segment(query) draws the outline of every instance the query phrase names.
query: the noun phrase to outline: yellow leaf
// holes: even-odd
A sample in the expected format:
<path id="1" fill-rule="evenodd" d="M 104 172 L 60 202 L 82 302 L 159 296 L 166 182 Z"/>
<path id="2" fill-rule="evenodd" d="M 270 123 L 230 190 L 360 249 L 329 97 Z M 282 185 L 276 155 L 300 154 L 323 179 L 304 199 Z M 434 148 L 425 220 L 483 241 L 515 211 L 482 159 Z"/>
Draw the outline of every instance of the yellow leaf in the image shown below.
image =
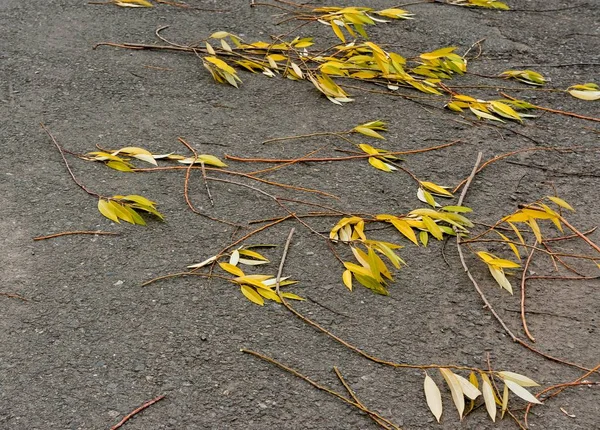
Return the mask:
<path id="1" fill-rule="evenodd" d="M 495 112 L 504 117 L 517 120 L 522 122 L 522 118 L 513 108 L 508 105 L 498 101 L 491 101 L 490 103 L 494 111 Z"/>
<path id="2" fill-rule="evenodd" d="M 330 23 L 333 31 L 338 38 L 343 42 L 341 43 L 345 43 L 346 41 L 345 37 L 341 29 L 337 23 L 336 24 L 335 20 L 332 20 Z"/>
<path id="3" fill-rule="evenodd" d="M 208 36 L 211 38 L 218 39 L 222 39 L 228 36 L 229 34 L 228 32 L 224 31 L 218 31 Z"/>
<path id="4" fill-rule="evenodd" d="M 569 204 L 564 200 L 558 197 L 552 196 L 547 196 L 547 198 L 559 206 L 563 208 L 567 209 L 571 211 L 575 211 L 571 205 Z"/>
<path id="5" fill-rule="evenodd" d="M 428 243 L 428 233 L 425 231 L 421 231 L 419 234 L 419 238 L 422 244 L 426 247 Z"/>
<path id="6" fill-rule="evenodd" d="M 113 200 L 109 200 L 108 203 L 115 214 L 118 218 L 122 219 L 127 222 L 132 224 L 136 224 L 135 223 L 131 214 L 129 211 L 125 210 L 123 206 L 119 203 Z"/>
<path id="7" fill-rule="evenodd" d="M 101 198 L 98 202 L 98 209 L 101 214 L 107 218 L 117 223 L 120 223 L 116 214 L 113 207 L 110 205 L 108 201 Z"/>
<path id="8" fill-rule="evenodd" d="M 421 54 L 420 57 L 421 58 L 425 60 L 431 60 L 446 56 L 456 50 L 456 47 L 446 47 L 430 52 Z"/>
<path id="9" fill-rule="evenodd" d="M 501 371 L 496 373 L 503 379 L 506 380 L 510 380 L 524 387 L 539 386 L 539 384 L 527 377 L 523 375 L 514 372 L 506 371 Z"/>
<path id="10" fill-rule="evenodd" d="M 442 240 L 443 238 L 443 233 L 439 226 L 429 217 L 423 214 L 422 219 L 422 220 L 426 227 L 429 232 L 438 240 Z"/>
<path id="11" fill-rule="evenodd" d="M 212 56 L 206 56 L 208 57 L 203 57 L 203 59 L 213 64 L 218 68 L 232 75 L 235 75 L 235 69 L 230 66 L 224 61 L 216 57 Z"/>
<path id="12" fill-rule="evenodd" d="M 460 383 L 456 377 L 456 375 L 448 369 L 444 368 L 438 369 L 446 381 L 450 389 L 454 403 L 458 411 L 460 417 L 462 421 L 465 403 L 464 405 L 464 394 Z"/>
<path id="13" fill-rule="evenodd" d="M 206 154 L 200 154 L 197 159 L 207 165 L 211 165 L 217 167 L 227 167 L 227 165 L 218 158 L 214 156 Z"/>
<path id="14" fill-rule="evenodd" d="M 107 166 L 118 171 L 131 172 L 132 170 L 131 166 L 127 163 L 121 161 L 117 161 L 111 160 L 106 163 Z"/>
<path id="15" fill-rule="evenodd" d="M 535 236 L 538 243 L 542 243 L 543 240 L 539 226 L 536 221 L 535 219 L 531 218 L 527 223 L 531 228 Z"/>
<path id="16" fill-rule="evenodd" d="M 503 418 L 506 411 L 508 407 L 509 393 L 508 387 L 506 384 L 504 387 L 503 394 L 501 410 L 502 414 L 501 413 L 501 418 Z"/>
<path id="17" fill-rule="evenodd" d="M 117 6 L 126 7 L 153 7 L 152 3 L 146 0 L 115 0 L 113 1 Z"/>
<path id="18" fill-rule="evenodd" d="M 352 130 L 354 131 L 370 137 L 381 139 L 385 139 L 382 135 L 375 131 L 369 128 L 361 126 L 357 126 Z"/>
<path id="19" fill-rule="evenodd" d="M 342 277 L 343 282 L 346 287 L 351 291 L 352 291 L 352 272 L 349 270 L 345 270 Z"/>
<path id="20" fill-rule="evenodd" d="M 249 257 L 255 258 L 255 259 L 264 261 L 268 262 L 269 260 L 259 253 L 248 249 L 242 249 L 238 250 L 240 255 L 243 255 Z"/>
<path id="21" fill-rule="evenodd" d="M 280 293 L 284 298 L 301 301 L 304 301 L 305 299 L 295 294 L 287 292 Z"/>
<path id="22" fill-rule="evenodd" d="M 472 400 L 476 399 L 480 395 L 482 394 L 477 387 L 473 385 L 470 381 L 458 374 L 454 374 L 461 386 L 463 392 L 466 397 Z M 476 382 L 476 377 L 475 380 Z"/>
<path id="23" fill-rule="evenodd" d="M 244 272 L 239 268 L 232 264 L 223 262 L 219 262 L 219 266 L 225 271 L 229 273 L 238 277 L 242 277 L 245 276 Z"/>
<path id="24" fill-rule="evenodd" d="M 447 190 L 443 187 L 431 182 L 429 182 L 421 181 L 420 184 L 422 187 L 434 193 L 449 197 L 453 197 L 453 194 Z"/>
<path id="25" fill-rule="evenodd" d="M 390 221 L 395 228 L 403 235 L 416 245 L 418 246 L 418 242 L 414 231 L 406 221 L 398 218 L 397 218 Z"/>
<path id="26" fill-rule="evenodd" d="M 528 402 L 536 404 L 541 404 L 541 402 L 534 396 L 522 386 L 515 382 L 509 379 L 504 379 L 505 387 L 507 387 L 515 394 L 522 399 Z"/>
<path id="27" fill-rule="evenodd" d="M 260 294 L 253 288 L 249 286 L 245 285 L 241 285 L 241 291 L 247 299 L 254 303 L 259 305 L 262 306 L 264 305 L 264 300 Z"/>
<path id="28" fill-rule="evenodd" d="M 493 422 L 495 422 L 496 414 L 497 410 L 496 409 L 495 397 L 491 383 L 487 375 L 481 373 L 482 381 L 482 390 L 484 401 L 485 401 L 486 409 L 489 415 Z"/>
<path id="29" fill-rule="evenodd" d="M 369 157 L 368 160 L 369 164 L 370 164 L 374 167 L 385 172 L 390 172 L 394 170 L 389 164 L 384 162 L 377 158 L 373 157 Z"/>
<path id="30" fill-rule="evenodd" d="M 426 374 L 424 384 L 424 390 L 427 403 L 430 410 L 435 417 L 439 423 L 443 408 L 442 405 L 442 400 L 440 391 L 433 379 Z"/>
<path id="31" fill-rule="evenodd" d="M 497 230 L 493 229 L 509 246 L 513 252 L 519 260 L 521 259 L 519 251 L 517 247 L 508 237 L 501 233 Z"/>
<path id="32" fill-rule="evenodd" d="M 600 91 L 584 91 L 572 89 L 568 91 L 572 96 L 582 100 L 591 101 L 600 100 Z"/>
<path id="33" fill-rule="evenodd" d="M 503 270 L 492 265 L 488 265 L 488 269 L 496 281 L 501 287 L 505 289 L 511 294 L 513 294 L 512 286 L 506 277 Z"/>
<path id="34" fill-rule="evenodd" d="M 263 297 L 281 304 L 281 300 L 279 297 L 275 292 L 269 289 L 266 289 L 260 288 L 256 290 L 257 293 Z"/>

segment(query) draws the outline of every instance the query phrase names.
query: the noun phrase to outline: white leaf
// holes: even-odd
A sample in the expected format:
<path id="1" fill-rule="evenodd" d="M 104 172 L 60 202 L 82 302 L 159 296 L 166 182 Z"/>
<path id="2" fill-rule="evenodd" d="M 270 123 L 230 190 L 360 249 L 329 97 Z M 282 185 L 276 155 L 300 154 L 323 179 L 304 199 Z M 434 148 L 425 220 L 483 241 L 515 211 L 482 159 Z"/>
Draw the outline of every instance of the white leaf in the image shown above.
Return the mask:
<path id="1" fill-rule="evenodd" d="M 493 389 L 489 380 L 486 375 L 482 375 L 482 389 L 484 401 L 485 401 L 486 409 L 489 415 L 493 422 L 495 422 L 496 414 L 497 410 L 496 408 L 495 397 L 493 393 Z"/>
<path id="2" fill-rule="evenodd" d="M 457 378 L 455 374 L 448 369 L 444 368 L 438 369 L 446 381 L 451 391 L 452 397 L 455 405 L 459 413 L 461 420 L 463 415 L 465 405 L 464 402 L 464 394 L 462 390 L 461 385 Z"/>
<path id="3" fill-rule="evenodd" d="M 514 372 L 506 371 L 502 371 L 497 373 L 502 379 L 506 380 L 510 380 L 524 387 L 539 386 L 539 384 L 527 377 L 523 375 Z"/>
<path id="4" fill-rule="evenodd" d="M 534 396 L 528 391 L 520 385 L 512 381 L 505 378 L 504 382 L 509 389 L 516 395 L 521 398 L 531 403 L 540 404 L 542 403 Z"/>
<path id="5" fill-rule="evenodd" d="M 455 376 L 458 380 L 461 386 L 463 392 L 466 397 L 472 400 L 476 399 L 476 398 L 482 394 L 470 381 L 460 375 L 455 374 Z"/>
<path id="6" fill-rule="evenodd" d="M 442 405 L 442 400 L 440 391 L 433 379 L 426 374 L 424 384 L 424 390 L 428 406 L 432 413 L 439 423 L 443 408 Z"/>
<path id="7" fill-rule="evenodd" d="M 200 263 L 199 263 L 192 265 L 186 267 L 192 269 L 196 268 L 200 268 L 205 266 L 213 262 L 217 259 L 217 256 L 213 256 L 209 258 Z"/>

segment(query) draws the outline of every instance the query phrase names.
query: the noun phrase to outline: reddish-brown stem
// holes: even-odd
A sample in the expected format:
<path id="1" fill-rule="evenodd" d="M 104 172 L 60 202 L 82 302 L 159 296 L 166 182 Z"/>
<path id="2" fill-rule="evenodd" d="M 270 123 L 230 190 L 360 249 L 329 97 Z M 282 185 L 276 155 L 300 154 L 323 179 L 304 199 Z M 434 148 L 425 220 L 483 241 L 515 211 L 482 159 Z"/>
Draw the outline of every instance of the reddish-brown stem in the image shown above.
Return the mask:
<path id="1" fill-rule="evenodd" d="M 159 396 L 143 404 L 124 417 L 120 422 L 113 426 L 112 426 L 110 430 L 116 430 L 120 428 L 121 426 L 135 415 L 139 413 L 150 406 L 165 398 L 164 394 Z"/>
<path id="2" fill-rule="evenodd" d="M 578 114 L 571 112 L 553 109 L 540 106 L 536 105 L 533 105 L 535 109 L 541 110 L 562 115 L 591 121 L 600 122 L 600 118 L 595 117 L 591 117 Z M 511 100 L 517 100 L 517 99 L 506 94 L 507 93 L 500 92 L 501 95 Z"/>
<path id="3" fill-rule="evenodd" d="M 29 300 L 19 295 L 14 293 L 0 292 L 0 296 L 3 296 L 11 298 L 18 299 L 23 301 L 28 302 Z"/>
<path id="4" fill-rule="evenodd" d="M 33 240 L 38 241 L 50 239 L 70 235 L 121 235 L 117 232 L 93 231 L 65 231 L 67 232 L 62 232 L 54 234 L 43 236 L 34 237 Z"/>
<path id="5" fill-rule="evenodd" d="M 564 217 L 560 216 L 559 217 L 560 221 L 578 236 L 594 249 L 598 252 L 600 253 L 600 247 L 590 240 L 585 234 L 581 232 L 569 223 Z"/>
<path id="6" fill-rule="evenodd" d="M 521 314 L 521 318 L 525 334 L 533 342 L 535 342 L 535 338 L 531 334 L 528 328 L 526 320 L 526 312 L 525 308 L 526 292 L 527 272 L 534 253 L 536 248 L 532 248 L 526 261 L 523 269 L 521 280 L 521 302 L 520 306 Z"/>
<path id="7" fill-rule="evenodd" d="M 547 397 L 543 400 L 545 401 L 557 395 L 569 387 L 581 385 L 584 380 L 589 376 L 594 373 L 600 371 L 600 363 L 592 369 L 591 369 L 586 373 L 572 382 L 559 384 L 549 387 L 536 394 L 536 398 L 540 399 L 539 398 L 547 392 L 555 389 L 559 389 Z M 526 426 L 528 426 L 528 415 L 531 409 L 534 405 L 533 403 L 529 403 L 525 409 L 524 420 Z"/>
<path id="8" fill-rule="evenodd" d="M 332 157 L 310 158 L 301 160 L 295 159 L 278 159 L 256 158 L 247 158 L 226 154 L 224 158 L 231 160 L 241 162 L 252 162 L 275 163 L 307 162 L 320 162 L 343 161 L 368 158 L 374 156 L 370 154 L 364 154 L 342 157 Z M 414 150 L 402 151 L 392 151 L 384 153 L 383 155 L 403 155 L 419 153 L 431 151 L 448 147 L 457 143 L 461 140 L 455 140 L 455 141 L 432 147 Z"/>
<path id="9" fill-rule="evenodd" d="M 75 184 L 89 195 L 100 198 L 101 196 L 98 194 L 89 190 L 76 178 L 67 161 L 63 149 L 58 143 L 47 127 L 43 123 L 39 123 L 41 127 L 51 139 L 54 144 L 58 150 L 62 158 L 66 168 L 72 179 Z"/>

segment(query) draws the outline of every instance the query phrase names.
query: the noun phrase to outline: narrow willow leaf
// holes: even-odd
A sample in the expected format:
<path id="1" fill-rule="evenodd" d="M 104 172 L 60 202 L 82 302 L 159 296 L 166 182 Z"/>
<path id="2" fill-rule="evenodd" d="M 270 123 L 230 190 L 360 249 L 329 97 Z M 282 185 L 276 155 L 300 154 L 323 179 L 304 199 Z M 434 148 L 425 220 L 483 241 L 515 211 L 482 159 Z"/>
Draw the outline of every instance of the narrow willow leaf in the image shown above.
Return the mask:
<path id="1" fill-rule="evenodd" d="M 146 0 L 115 0 L 114 3 L 119 6 L 124 7 L 153 7 L 152 3 Z"/>
<path id="2" fill-rule="evenodd" d="M 238 277 L 242 277 L 245 276 L 244 272 L 239 268 L 236 266 L 229 263 L 221 262 L 220 261 L 219 265 L 223 270 L 229 273 Z"/>
<path id="3" fill-rule="evenodd" d="M 469 381 L 475 388 L 479 389 L 479 383 L 476 374 L 472 370 L 469 376 Z"/>
<path id="4" fill-rule="evenodd" d="M 125 196 L 113 196 L 116 198 L 122 200 L 126 200 L 141 204 L 141 205 L 148 206 L 155 206 L 157 202 L 154 202 L 142 196 L 138 195 L 127 195 Z"/>
<path id="5" fill-rule="evenodd" d="M 506 277 L 503 270 L 492 265 L 488 265 L 488 269 L 496 281 L 501 287 L 505 289 L 511 294 L 513 294 L 512 286 L 510 282 Z"/>
<path id="6" fill-rule="evenodd" d="M 257 293 L 263 297 L 281 304 L 281 300 L 277 294 L 273 291 L 269 289 L 264 289 L 260 288 L 255 291 L 259 292 Z"/>
<path id="7" fill-rule="evenodd" d="M 374 167 L 385 172 L 390 172 L 393 170 L 390 165 L 384 162 L 377 158 L 373 157 L 368 157 L 368 162 Z"/>
<path id="8" fill-rule="evenodd" d="M 382 295 L 389 295 L 389 293 L 385 287 L 370 276 L 365 276 L 361 274 L 354 273 L 356 280 L 365 287 L 370 289 L 376 293 Z"/>
<path id="9" fill-rule="evenodd" d="M 352 291 L 352 272 L 349 270 L 345 270 L 343 273 L 342 279 L 345 286 L 351 291 Z"/>
<path id="10" fill-rule="evenodd" d="M 570 95 L 571 95 L 576 98 L 588 101 L 591 101 L 600 100 L 600 91 L 584 91 L 572 89 L 568 91 Z"/>
<path id="11" fill-rule="evenodd" d="M 425 231 L 421 231 L 419 234 L 419 238 L 422 244 L 426 247 L 428 243 L 428 233 Z"/>
<path id="12" fill-rule="evenodd" d="M 461 386 L 463 392 L 466 397 L 472 400 L 476 399 L 476 398 L 482 394 L 477 387 L 473 385 L 470 381 L 460 375 L 456 374 L 455 375 Z"/>
<path id="13" fill-rule="evenodd" d="M 131 224 L 134 224 L 133 218 L 129 212 L 125 210 L 121 204 L 113 200 L 111 200 L 107 202 L 111 207 L 111 208 L 117 217 Z"/>
<path id="14" fill-rule="evenodd" d="M 229 34 L 228 32 L 224 31 L 218 31 L 208 36 L 211 38 L 218 39 L 222 39 L 228 36 Z"/>
<path id="15" fill-rule="evenodd" d="M 508 407 L 509 395 L 509 390 L 507 385 L 505 385 L 503 391 L 503 395 L 501 409 L 501 418 L 503 418 L 506 411 Z"/>
<path id="16" fill-rule="evenodd" d="M 120 161 L 111 160 L 106 163 L 107 166 L 115 170 L 126 172 L 131 172 L 132 170 L 131 166 L 128 163 Z"/>
<path id="17" fill-rule="evenodd" d="M 117 223 L 120 223 L 116 214 L 113 207 L 110 205 L 108 201 L 101 198 L 100 198 L 98 202 L 98 209 L 101 214 L 107 218 Z"/>
<path id="18" fill-rule="evenodd" d="M 379 139 L 385 139 L 384 136 L 383 136 L 374 130 L 371 129 L 363 126 L 358 126 L 353 129 L 353 131 L 363 134 L 363 135 Z"/>
<path id="19" fill-rule="evenodd" d="M 535 236 L 538 243 L 542 243 L 543 239 L 542 236 L 541 231 L 537 222 L 534 218 L 532 218 L 528 220 L 527 224 L 529 225 L 533 232 Z"/>
<path id="20" fill-rule="evenodd" d="M 247 299 L 254 303 L 259 305 L 262 306 L 264 305 L 264 300 L 260 294 L 253 288 L 249 286 L 245 285 L 241 285 L 241 291 Z"/>
<path id="21" fill-rule="evenodd" d="M 230 256 L 229 263 L 230 264 L 236 267 L 239 262 L 240 257 L 240 253 L 239 250 L 234 250 L 231 254 Z"/>
<path id="22" fill-rule="evenodd" d="M 429 217 L 423 214 L 422 219 L 422 220 L 425 225 L 425 226 L 430 233 L 438 240 L 442 240 L 443 238 L 443 233 L 439 226 Z"/>
<path id="23" fill-rule="evenodd" d="M 281 293 L 281 294 L 284 298 L 301 301 L 305 301 L 305 299 L 300 296 L 296 295 L 297 294 L 286 292 Z"/>
<path id="24" fill-rule="evenodd" d="M 495 231 L 505 242 L 511 249 L 515 255 L 520 261 L 521 258 L 520 253 L 517 247 L 508 237 L 501 233 L 497 230 L 492 230 Z"/>
<path id="25" fill-rule="evenodd" d="M 446 381 L 450 389 L 454 403 L 456 407 L 459 414 L 461 421 L 462 419 L 465 405 L 464 400 L 464 394 L 460 383 L 456 377 L 456 375 L 448 369 L 444 368 L 438 369 Z"/>
<path id="26" fill-rule="evenodd" d="M 470 106 L 469 105 L 469 109 L 479 118 L 484 118 L 486 119 L 501 122 L 505 123 L 504 122 L 503 120 L 490 114 L 474 108 Z"/>
<path id="27" fill-rule="evenodd" d="M 401 219 L 397 218 L 390 221 L 395 228 L 403 235 L 416 245 L 418 246 L 418 242 L 414 231 L 407 222 Z"/>
<path id="28" fill-rule="evenodd" d="M 242 264 L 250 266 L 256 266 L 265 264 L 269 263 L 269 261 L 248 259 L 239 257 L 239 263 Z"/>
<path id="29" fill-rule="evenodd" d="M 435 417 L 439 424 L 443 409 L 441 394 L 439 389 L 434 381 L 430 376 L 426 374 L 424 384 L 424 390 L 427 403 L 430 410 Z"/>
<path id="30" fill-rule="evenodd" d="M 569 204 L 564 200 L 558 197 L 552 196 L 547 196 L 547 198 L 559 206 L 563 208 L 567 209 L 571 211 L 575 211 L 571 205 Z"/>
<path id="31" fill-rule="evenodd" d="M 421 181 L 420 184 L 422 187 L 436 194 L 443 195 L 441 196 L 453 197 L 453 194 L 447 190 L 445 188 L 434 183 L 433 182 Z"/>
<path id="32" fill-rule="evenodd" d="M 135 224 L 144 226 L 146 224 L 145 220 L 141 217 L 141 215 L 132 208 L 128 206 L 124 205 L 123 208 L 129 212 Z"/>
<path id="33" fill-rule="evenodd" d="M 498 101 L 491 101 L 490 103 L 493 111 L 502 116 L 511 119 L 517 120 L 522 122 L 522 119 L 519 113 L 516 112 L 513 108 L 508 105 Z"/>
<path id="34" fill-rule="evenodd" d="M 464 206 L 445 206 L 440 209 L 449 212 L 469 213 L 473 211 L 471 208 Z"/>
<path id="35" fill-rule="evenodd" d="M 496 414 L 497 411 L 496 406 L 495 397 L 491 383 L 487 375 L 481 373 L 482 381 L 482 390 L 483 396 L 485 403 L 486 409 L 489 415 L 493 422 L 495 422 Z"/>
<path id="36" fill-rule="evenodd" d="M 269 260 L 261 254 L 257 252 L 247 249 L 241 249 L 239 250 L 238 250 L 240 255 L 242 255 L 256 259 L 261 260 L 268 262 Z"/>
<path id="37" fill-rule="evenodd" d="M 527 377 L 523 375 L 514 372 L 506 371 L 501 371 L 497 373 L 502 379 L 506 380 L 510 380 L 524 387 L 539 386 L 539 384 Z"/>
<path id="38" fill-rule="evenodd" d="M 541 404 L 541 402 L 533 395 L 519 384 L 509 379 L 504 379 L 505 386 L 506 386 L 515 394 L 522 399 L 535 404 Z"/>
<path id="39" fill-rule="evenodd" d="M 215 261 L 215 260 L 219 257 L 215 255 L 203 261 L 202 262 L 187 266 L 187 268 L 191 269 L 195 269 L 203 267 Z"/>

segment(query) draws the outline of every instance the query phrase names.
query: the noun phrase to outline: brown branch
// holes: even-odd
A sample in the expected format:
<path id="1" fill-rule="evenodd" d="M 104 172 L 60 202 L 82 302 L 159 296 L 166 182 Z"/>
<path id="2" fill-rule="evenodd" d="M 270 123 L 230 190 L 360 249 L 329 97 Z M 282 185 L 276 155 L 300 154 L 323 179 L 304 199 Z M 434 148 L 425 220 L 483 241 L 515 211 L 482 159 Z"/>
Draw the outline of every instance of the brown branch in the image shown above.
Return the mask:
<path id="1" fill-rule="evenodd" d="M 364 405 L 357 396 L 346 381 L 341 372 L 335 365 L 333 368 L 336 375 L 348 393 L 354 401 L 358 404 L 362 406 L 366 409 Z M 369 414 L 369 417 L 376 423 L 380 426 L 386 429 L 400 430 L 400 427 L 399 427 L 387 419 L 383 420 L 379 417 L 374 415 Z"/>
<path id="2" fill-rule="evenodd" d="M 536 105 L 532 105 L 536 109 L 567 116 L 596 122 L 600 122 L 600 118 L 596 117 L 592 117 L 581 115 L 576 113 L 548 108 Z M 511 100 L 517 100 L 517 99 L 506 94 L 507 93 L 500 92 L 501 95 Z"/>
<path id="3" fill-rule="evenodd" d="M 536 398 L 540 398 L 545 393 L 554 389 L 558 389 L 557 391 L 544 399 L 543 402 L 557 395 L 563 391 L 568 387 L 581 385 L 582 381 L 589 376 L 594 373 L 600 371 L 600 363 L 597 366 L 590 370 L 582 376 L 570 383 L 558 384 L 547 388 L 536 394 Z M 524 418 L 525 425 L 528 426 L 528 415 L 531 408 L 535 405 L 532 403 L 528 403 L 525 411 Z"/>
<path id="4" fill-rule="evenodd" d="M 536 248 L 531 249 L 531 250 L 523 268 L 521 280 L 521 302 L 520 306 L 521 314 L 521 318 L 525 334 L 533 342 L 535 342 L 535 338 L 531 334 L 528 328 L 526 320 L 525 302 L 526 294 L 527 272 L 534 253 Z"/>
<path id="5" fill-rule="evenodd" d="M 0 296 L 4 296 L 10 298 L 18 299 L 26 302 L 30 301 L 26 298 L 14 293 L 0 292 Z"/>
<path id="6" fill-rule="evenodd" d="M 581 232 L 569 223 L 564 217 L 560 216 L 559 217 L 560 221 L 578 236 L 594 249 L 598 252 L 600 253 L 600 247 L 588 238 L 585 234 Z"/>
<path id="7" fill-rule="evenodd" d="M 41 128 L 45 131 L 52 141 L 58 150 L 62 158 L 66 168 L 72 179 L 75 184 L 89 195 L 100 198 L 102 197 L 98 194 L 89 190 L 76 178 L 67 161 L 63 149 L 58 143 L 47 127 L 42 123 L 40 123 Z"/>
<path id="8" fill-rule="evenodd" d="M 66 231 L 58 233 L 42 236 L 34 237 L 33 240 L 38 241 L 44 240 L 70 235 L 112 235 L 116 236 L 121 234 L 117 232 L 93 231 Z"/>
<path id="9" fill-rule="evenodd" d="M 312 380 L 298 371 L 277 361 L 270 357 L 248 349 L 241 349 L 241 352 L 252 355 L 278 367 L 295 376 L 303 380 L 312 386 L 335 397 L 367 414 L 371 417 L 376 417 L 383 422 L 387 422 L 389 421 L 377 413 L 368 409 L 361 404 L 354 401 L 331 389 Z M 397 425 L 394 427 L 400 429 Z"/>
<path id="10" fill-rule="evenodd" d="M 124 417 L 120 422 L 113 426 L 112 426 L 110 430 L 116 430 L 120 428 L 121 426 L 135 415 L 139 413 L 150 406 L 165 398 L 164 394 L 159 396 L 143 404 Z"/>

